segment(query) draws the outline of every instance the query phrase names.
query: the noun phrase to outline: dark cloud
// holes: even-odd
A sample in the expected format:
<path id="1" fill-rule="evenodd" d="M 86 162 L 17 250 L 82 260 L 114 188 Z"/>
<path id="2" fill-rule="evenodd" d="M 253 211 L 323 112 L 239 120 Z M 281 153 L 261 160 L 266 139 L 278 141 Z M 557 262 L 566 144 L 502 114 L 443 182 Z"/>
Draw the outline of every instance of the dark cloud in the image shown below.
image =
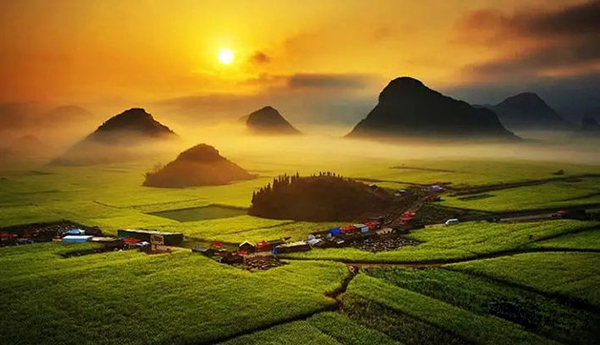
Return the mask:
<path id="1" fill-rule="evenodd" d="M 595 0 L 583 4 L 572 6 L 556 12 L 527 15 L 517 16 L 515 20 L 518 28 L 527 33 L 546 36 L 551 35 L 585 35 L 590 34 L 596 37 L 600 31 L 600 1 Z"/>
<path id="2" fill-rule="evenodd" d="M 259 65 L 267 64 L 271 61 L 271 57 L 264 52 L 260 51 L 257 51 L 252 55 L 250 59 L 252 63 Z"/>
<path id="3" fill-rule="evenodd" d="M 521 10 L 509 15 L 497 9 L 483 9 L 471 12 L 461 18 L 457 24 L 457 28 L 463 33 L 473 33 L 472 37 L 479 35 L 491 34 L 497 40 L 508 40 L 518 37 L 547 37 L 557 39 L 562 38 L 557 36 L 574 36 L 589 35 L 596 36 L 600 30 L 600 1 L 590 1 L 583 4 L 563 8 L 555 11 L 537 10 Z"/>
<path id="4" fill-rule="evenodd" d="M 573 42 L 568 45 L 546 47 L 532 50 L 513 57 L 509 57 L 481 64 L 468 67 L 468 71 L 477 75 L 486 76 L 492 79 L 496 76 L 506 78 L 517 77 L 525 75 L 534 74 L 538 71 L 581 66 L 587 63 L 594 63 L 600 60 L 600 39 L 595 45 L 588 42 Z"/>
<path id="5" fill-rule="evenodd" d="M 553 11 L 539 10 L 520 10 L 509 16 L 496 10 L 481 10 L 470 13 L 459 21 L 458 27 L 463 39 L 472 44 L 482 44 L 493 45 L 506 51 L 506 55 L 499 59 L 480 64 L 468 66 L 465 71 L 479 78 L 490 80 L 499 79 L 521 79 L 562 70 L 569 70 L 573 73 L 586 74 L 588 68 L 596 68 L 592 65 L 600 64 L 600 1 L 592 1 L 582 4 L 574 5 Z"/>
<path id="6" fill-rule="evenodd" d="M 298 90 L 303 89 L 336 89 L 340 90 L 361 89 L 367 85 L 371 77 L 367 75 L 357 74 L 294 74 L 289 77 L 287 83 L 289 88 Z"/>

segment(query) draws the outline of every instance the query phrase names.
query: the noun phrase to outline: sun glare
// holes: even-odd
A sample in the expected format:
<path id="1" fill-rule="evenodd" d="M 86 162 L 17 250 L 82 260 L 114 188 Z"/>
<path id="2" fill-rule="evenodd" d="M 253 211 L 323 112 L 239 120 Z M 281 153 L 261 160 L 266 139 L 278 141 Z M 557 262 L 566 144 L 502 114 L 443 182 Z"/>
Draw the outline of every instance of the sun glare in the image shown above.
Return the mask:
<path id="1" fill-rule="evenodd" d="M 219 62 L 223 64 L 228 64 L 232 63 L 234 59 L 234 55 L 232 50 L 230 49 L 222 49 L 219 51 L 218 58 Z"/>

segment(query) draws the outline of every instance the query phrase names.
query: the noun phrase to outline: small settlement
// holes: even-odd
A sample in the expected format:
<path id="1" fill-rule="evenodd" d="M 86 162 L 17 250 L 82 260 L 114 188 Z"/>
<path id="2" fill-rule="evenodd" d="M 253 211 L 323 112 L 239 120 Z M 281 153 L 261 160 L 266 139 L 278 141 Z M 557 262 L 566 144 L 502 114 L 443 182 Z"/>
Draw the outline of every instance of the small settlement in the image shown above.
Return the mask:
<path id="1" fill-rule="evenodd" d="M 290 242 L 288 238 L 251 243 L 247 241 L 243 242 L 235 250 L 229 250 L 222 248 L 222 242 L 213 242 L 210 247 L 197 247 L 192 251 L 214 259 L 221 263 L 241 266 L 247 269 L 267 269 L 282 265 L 277 255 L 309 251 L 315 248 L 338 248 L 350 246 L 373 252 L 393 250 L 408 245 L 415 245 L 419 243 L 399 236 L 405 234 L 410 230 L 423 227 L 413 222 L 416 212 L 406 211 L 402 216 L 397 226 L 391 227 L 383 227 L 384 221 L 383 217 L 372 219 L 364 223 L 359 223 L 336 227 L 322 231 L 309 234 L 306 240 Z"/>

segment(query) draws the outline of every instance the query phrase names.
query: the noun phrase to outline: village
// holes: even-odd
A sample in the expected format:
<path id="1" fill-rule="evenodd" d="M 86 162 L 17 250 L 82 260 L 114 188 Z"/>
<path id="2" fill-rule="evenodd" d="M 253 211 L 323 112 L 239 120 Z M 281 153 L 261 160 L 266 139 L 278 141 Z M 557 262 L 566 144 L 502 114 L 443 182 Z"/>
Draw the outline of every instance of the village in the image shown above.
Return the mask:
<path id="1" fill-rule="evenodd" d="M 540 212 L 524 215 L 518 214 L 510 215 L 505 218 L 482 215 L 473 216 L 463 213 L 460 221 L 457 214 L 432 214 L 422 207 L 424 204 L 438 202 L 449 184 L 438 182 L 429 186 L 419 186 L 407 190 L 401 189 L 392 192 L 396 200 L 408 200 L 389 209 L 382 210 L 379 214 L 365 216 L 363 222 L 343 225 L 308 234 L 307 239 L 293 241 L 288 237 L 261 241 L 254 243 L 247 241 L 240 243 L 224 243 L 220 241 L 203 241 L 202 245 L 186 246 L 183 233 L 163 232 L 151 229 L 119 229 L 116 237 L 105 236 L 100 228 L 96 226 L 90 227 L 68 221 L 44 224 L 32 224 L 0 230 L 0 246 L 22 245 L 43 242 L 82 243 L 97 243 L 97 247 L 71 251 L 61 255 L 65 258 L 112 251 L 137 250 L 150 254 L 168 253 L 176 248 L 189 250 L 212 259 L 220 263 L 234 266 L 249 270 L 264 270 L 283 265 L 279 255 L 322 249 L 350 247 L 374 253 L 395 250 L 405 246 L 414 246 L 420 243 L 405 236 L 414 230 L 423 228 L 427 225 L 452 226 L 463 220 L 512 221 L 525 221 L 542 218 L 553 219 L 565 218 L 586 219 L 588 215 L 585 210 L 560 210 L 554 213 Z M 376 191 L 381 188 L 375 184 L 368 184 L 369 189 Z"/>
<path id="2" fill-rule="evenodd" d="M 308 251 L 313 249 L 336 248 L 351 246 L 374 252 L 392 250 L 407 245 L 415 245 L 419 243 L 401 237 L 402 234 L 407 234 L 411 228 L 424 227 L 409 224 L 417 214 L 408 210 L 402 217 L 403 226 L 385 227 L 383 217 L 365 222 L 337 227 L 309 234 L 306 240 L 290 242 L 290 238 L 261 241 L 257 243 L 244 242 L 236 246 L 215 241 L 204 247 L 198 246 L 191 249 L 193 253 L 198 253 L 224 264 L 234 265 L 249 269 L 267 269 L 281 265 L 278 258 L 279 254 Z M 184 238 L 183 233 L 171 233 L 145 229 L 119 229 L 116 237 L 104 236 L 99 227 L 87 227 L 66 221 L 56 224 L 46 224 L 32 225 L 17 232 L 0 232 L 0 246 L 32 244 L 42 242 L 83 243 L 96 243 L 100 245 L 96 248 L 77 250 L 62 254 L 64 258 L 111 251 L 128 250 L 138 250 L 149 254 L 168 253 L 173 248 L 181 248 Z"/>

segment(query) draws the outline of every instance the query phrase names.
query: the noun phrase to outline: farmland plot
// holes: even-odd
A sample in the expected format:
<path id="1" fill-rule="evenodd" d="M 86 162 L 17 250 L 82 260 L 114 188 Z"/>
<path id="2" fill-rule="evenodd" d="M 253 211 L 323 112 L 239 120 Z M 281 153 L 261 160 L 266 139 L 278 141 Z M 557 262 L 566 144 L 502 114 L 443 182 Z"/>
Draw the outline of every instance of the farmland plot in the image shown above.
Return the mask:
<path id="1" fill-rule="evenodd" d="M 155 343 L 184 344 L 216 341 L 256 329 L 291 320 L 335 307 L 335 301 L 323 294 L 339 287 L 347 272 L 343 264 L 316 262 L 295 262 L 268 271 L 252 273 L 216 263 L 210 259 L 184 251 L 152 256 L 133 251 L 117 252 L 62 259 L 56 253 L 74 248 L 49 243 L 0 249 L 0 322 L 3 326 L 0 330 L 0 338 L 5 343 L 46 343 L 79 344 L 85 341 L 102 344 L 132 344 Z M 27 332 L 14 332 L 15 329 L 27 329 Z"/>

